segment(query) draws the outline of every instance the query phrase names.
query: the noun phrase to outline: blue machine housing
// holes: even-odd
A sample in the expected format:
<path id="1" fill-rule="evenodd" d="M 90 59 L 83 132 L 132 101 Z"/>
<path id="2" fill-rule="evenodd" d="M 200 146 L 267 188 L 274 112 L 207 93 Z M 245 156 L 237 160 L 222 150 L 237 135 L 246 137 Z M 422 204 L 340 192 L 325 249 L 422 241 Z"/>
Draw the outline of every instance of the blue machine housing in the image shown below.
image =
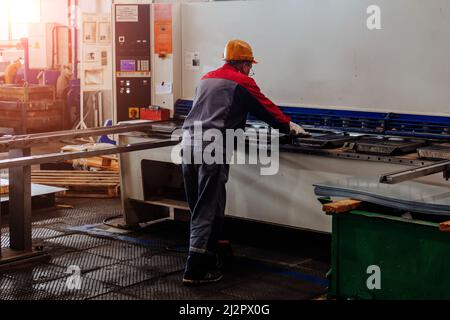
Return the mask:
<path id="1" fill-rule="evenodd" d="M 345 132 L 358 132 L 362 133 L 425 138 L 442 139 L 450 139 L 450 117 L 390 113 L 324 109 L 318 108 L 296 107 L 285 107 L 281 106 L 280 108 L 284 113 L 292 118 L 292 121 L 302 125 L 314 126 L 316 128 L 338 130 Z M 194 101 L 188 100 L 178 100 L 175 106 L 175 114 L 179 117 L 183 117 L 187 115 L 192 107 Z M 248 120 L 256 120 L 251 115 Z"/>

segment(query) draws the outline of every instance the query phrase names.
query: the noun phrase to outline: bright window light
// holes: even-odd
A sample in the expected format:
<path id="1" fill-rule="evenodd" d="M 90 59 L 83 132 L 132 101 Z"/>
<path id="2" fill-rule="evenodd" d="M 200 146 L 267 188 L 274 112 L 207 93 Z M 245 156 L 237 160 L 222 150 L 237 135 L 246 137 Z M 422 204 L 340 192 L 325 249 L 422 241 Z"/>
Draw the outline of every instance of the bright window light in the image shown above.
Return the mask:
<path id="1" fill-rule="evenodd" d="M 17 40 L 23 37 L 28 37 L 28 24 L 40 22 L 40 0 L 0 0 L 0 40 Z"/>

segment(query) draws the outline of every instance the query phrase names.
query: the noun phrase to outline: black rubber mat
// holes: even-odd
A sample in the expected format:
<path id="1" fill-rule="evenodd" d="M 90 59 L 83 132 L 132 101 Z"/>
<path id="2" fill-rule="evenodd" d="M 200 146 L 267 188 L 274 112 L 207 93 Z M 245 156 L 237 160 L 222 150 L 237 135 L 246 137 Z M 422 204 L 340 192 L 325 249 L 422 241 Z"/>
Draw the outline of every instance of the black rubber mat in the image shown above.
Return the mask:
<path id="1" fill-rule="evenodd" d="M 119 263 L 119 261 L 109 258 L 99 256 L 95 255 L 85 252 L 74 252 L 55 257 L 52 258 L 50 263 L 63 268 L 66 269 L 72 266 L 76 266 L 80 268 L 83 272 L 87 272 L 108 266 Z"/>
<path id="2" fill-rule="evenodd" d="M 139 298 L 121 293 L 117 292 L 110 292 L 112 293 L 107 293 L 96 297 L 89 300 L 111 301 L 125 301 L 136 300 L 140 300 Z"/>
<path id="3" fill-rule="evenodd" d="M 329 268 L 329 262 L 326 258 L 329 247 L 329 238 L 299 234 L 291 231 L 272 229 L 267 226 L 249 226 L 247 222 L 233 222 L 228 224 L 228 234 L 234 245 L 236 257 L 225 267 L 225 277 L 221 282 L 203 287 L 192 288 L 181 285 L 186 260 L 189 235 L 189 224 L 182 222 L 166 222 L 124 234 L 109 232 L 109 227 L 103 225 L 101 221 L 122 213 L 119 199 L 58 199 L 58 204 L 71 205 L 73 209 L 65 207 L 33 213 L 33 244 L 40 243 L 51 257 L 50 263 L 0 274 L 0 300 L 14 299 L 19 300 L 57 299 L 72 300 L 88 299 L 101 300 L 222 300 L 251 299 L 272 300 L 313 299 L 326 293 L 325 275 Z M 66 272 L 72 265 L 81 269 L 81 290 L 71 290 L 67 282 L 72 276 Z M 9 245 L 8 229 L 2 228 L 2 246 Z M 298 245 L 306 242 L 308 246 Z M 248 233 L 250 227 L 253 233 Z"/>
<path id="4" fill-rule="evenodd" d="M 16 280 L 5 277 L 0 277 L 0 290 L 1 300 L 39 300 L 45 298 L 45 293 L 41 291 L 34 289 L 30 284 L 20 282 Z"/>
<path id="5" fill-rule="evenodd" d="M 50 229 L 44 228 L 33 228 L 32 231 L 32 236 L 33 242 L 36 246 L 37 242 L 36 240 L 40 240 L 47 239 L 60 236 L 65 235 L 65 233 Z M 10 242 L 9 237 L 9 232 L 6 232 L 1 234 L 1 246 L 4 247 L 9 247 Z"/>
<path id="6" fill-rule="evenodd" d="M 275 296 L 279 300 L 299 300 L 312 299 L 321 295 L 325 292 L 325 287 L 310 283 L 290 277 L 281 276 L 281 275 L 266 274 L 256 278 L 257 279 L 248 278 L 241 279 L 239 285 L 232 284 L 230 285 L 222 285 L 218 292 L 237 297 L 244 300 L 273 300 Z"/>
<path id="7" fill-rule="evenodd" d="M 146 270 L 151 271 L 162 274 L 169 274 L 175 272 L 179 272 L 184 270 L 186 260 L 186 256 L 179 254 L 157 254 L 146 257 L 143 257 L 131 260 L 125 263 Z"/>
<path id="8" fill-rule="evenodd" d="M 58 223 L 54 223 L 45 225 L 46 228 L 61 232 L 62 232 L 67 235 L 68 234 L 74 233 L 75 232 L 68 230 L 73 226 L 64 223 L 56 222 Z M 32 226 L 36 227 L 39 225 L 34 225 Z"/>
<path id="9" fill-rule="evenodd" d="M 118 264 L 120 265 L 116 265 L 108 266 L 86 274 L 86 277 L 92 279 L 100 281 L 106 283 L 118 286 L 125 287 L 140 283 L 146 280 L 148 280 L 157 276 L 157 274 L 139 269 L 131 266 Z"/>
<path id="10" fill-rule="evenodd" d="M 150 250 L 144 247 L 133 245 L 128 243 L 116 241 L 110 244 L 94 248 L 87 251 L 89 253 L 95 254 L 100 256 L 107 257 L 117 260 L 124 261 L 135 259 L 143 256 Z"/>
<path id="11" fill-rule="evenodd" d="M 311 259 L 308 255 L 303 256 L 297 252 L 290 250 L 275 249 L 255 247 L 247 245 L 248 246 L 244 246 L 234 245 L 233 250 L 236 255 L 244 257 L 248 257 L 264 261 L 284 264 L 289 265 L 296 265 Z"/>
<path id="12" fill-rule="evenodd" d="M 33 289 L 37 290 L 42 292 L 43 299 L 62 300 L 83 300 L 95 297 L 112 291 L 117 290 L 117 288 L 109 285 L 102 282 L 91 279 L 83 276 L 80 280 L 80 289 L 72 288 L 68 285 L 68 278 L 63 278 L 48 282 L 33 285 Z"/>
<path id="13" fill-rule="evenodd" d="M 66 234 L 52 229 L 44 228 L 33 228 L 32 231 L 32 238 L 35 239 L 47 239 L 62 236 Z"/>
<path id="14" fill-rule="evenodd" d="M 48 254 L 53 258 L 59 257 L 59 256 L 77 251 L 76 249 L 68 247 L 66 247 L 50 242 L 47 241 L 49 240 L 38 240 L 38 245 L 42 245 L 44 249 L 44 251 Z M 33 242 L 34 246 L 35 245 L 37 243 Z"/>
<path id="15" fill-rule="evenodd" d="M 80 250 L 88 249 L 108 244 L 110 244 L 111 240 L 96 237 L 92 237 L 88 235 L 78 234 L 69 235 L 55 238 L 46 241 L 55 244 L 66 247 L 73 248 Z"/>
<path id="16" fill-rule="evenodd" d="M 32 266 L 28 268 L 16 270 L 5 272 L 3 274 L 4 277 L 12 279 L 22 283 L 28 284 L 32 284 L 45 282 L 54 280 L 68 276 L 67 275 L 62 268 L 46 264 L 37 264 L 39 265 Z"/>
<path id="17" fill-rule="evenodd" d="M 223 293 L 211 291 L 204 287 L 187 287 L 182 285 L 181 282 L 166 278 L 162 278 L 154 281 L 149 281 L 126 289 L 121 291 L 122 293 L 135 296 L 142 300 L 232 300 L 237 298 Z"/>

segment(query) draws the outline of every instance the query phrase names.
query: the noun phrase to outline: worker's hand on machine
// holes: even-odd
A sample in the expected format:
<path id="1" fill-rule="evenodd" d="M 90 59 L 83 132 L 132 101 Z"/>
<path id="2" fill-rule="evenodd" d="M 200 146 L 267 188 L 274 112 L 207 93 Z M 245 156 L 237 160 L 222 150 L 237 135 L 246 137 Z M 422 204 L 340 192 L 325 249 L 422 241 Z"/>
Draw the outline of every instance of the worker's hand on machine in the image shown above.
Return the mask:
<path id="1" fill-rule="evenodd" d="M 299 125 L 293 122 L 290 122 L 290 134 L 294 136 L 306 137 L 310 137 L 311 135 L 311 134 L 307 132 Z"/>

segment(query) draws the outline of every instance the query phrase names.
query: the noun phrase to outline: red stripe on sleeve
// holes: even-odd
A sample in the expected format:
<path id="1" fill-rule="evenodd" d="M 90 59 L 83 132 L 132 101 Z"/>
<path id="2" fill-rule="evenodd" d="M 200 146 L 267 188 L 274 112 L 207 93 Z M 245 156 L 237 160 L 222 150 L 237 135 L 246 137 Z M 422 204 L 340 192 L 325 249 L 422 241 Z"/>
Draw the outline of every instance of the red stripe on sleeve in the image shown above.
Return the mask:
<path id="1" fill-rule="evenodd" d="M 252 96 L 256 98 L 259 103 L 271 114 L 272 114 L 275 119 L 281 123 L 288 123 L 292 120 L 287 116 L 269 99 L 263 94 L 253 78 L 247 76 L 237 71 L 235 68 L 228 64 L 226 64 L 220 68 L 205 75 L 202 79 L 209 79 L 216 78 L 225 79 L 233 81 L 237 83 L 246 89 Z"/>

